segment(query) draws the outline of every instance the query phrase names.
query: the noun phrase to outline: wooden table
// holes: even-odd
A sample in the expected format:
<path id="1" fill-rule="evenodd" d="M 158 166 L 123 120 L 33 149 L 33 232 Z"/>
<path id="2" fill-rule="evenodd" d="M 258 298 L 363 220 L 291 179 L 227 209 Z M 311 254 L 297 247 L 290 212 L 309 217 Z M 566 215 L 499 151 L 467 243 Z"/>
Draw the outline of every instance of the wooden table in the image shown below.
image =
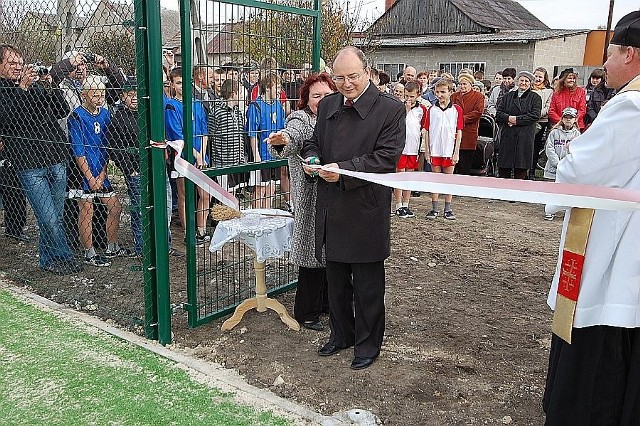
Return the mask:
<path id="1" fill-rule="evenodd" d="M 246 211 L 243 217 L 219 222 L 214 233 L 209 249 L 213 252 L 222 248 L 226 242 L 233 240 L 239 240 L 252 249 L 254 256 L 253 264 L 255 273 L 256 296 L 244 301 L 237 306 L 232 316 L 224 322 L 221 328 L 223 331 L 230 330 L 240 322 L 247 311 L 255 309 L 259 312 L 264 312 L 268 309 L 275 311 L 283 322 L 290 328 L 297 331 L 301 328 L 298 322 L 289 315 L 285 307 L 278 301 L 267 296 L 265 264 L 267 258 L 281 257 L 286 252 L 291 251 L 291 241 L 293 230 L 293 218 L 289 216 L 263 216 L 256 213 L 264 210 Z"/>

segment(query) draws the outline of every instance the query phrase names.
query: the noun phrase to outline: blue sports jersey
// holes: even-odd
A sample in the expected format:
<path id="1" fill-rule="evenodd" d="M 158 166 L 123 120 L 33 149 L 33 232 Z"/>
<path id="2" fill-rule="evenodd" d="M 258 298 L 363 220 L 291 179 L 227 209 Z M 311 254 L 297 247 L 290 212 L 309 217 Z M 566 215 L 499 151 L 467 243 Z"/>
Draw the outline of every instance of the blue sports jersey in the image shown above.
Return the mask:
<path id="1" fill-rule="evenodd" d="M 267 145 L 265 141 L 271 133 L 281 130 L 285 127 L 285 112 L 280 100 L 274 100 L 266 103 L 260 96 L 255 101 L 250 104 L 247 110 L 246 118 L 247 122 L 247 129 L 249 137 L 255 137 L 258 141 L 259 152 L 262 161 L 272 160 L 273 158 L 270 153 Z"/>
<path id="2" fill-rule="evenodd" d="M 166 139 L 170 141 L 184 140 L 183 125 L 183 105 L 182 101 L 175 99 L 170 99 L 166 102 L 165 111 Z M 195 101 L 192 107 L 193 129 L 193 144 L 192 148 L 200 152 L 202 148 L 203 136 L 207 134 L 207 120 L 206 113 L 201 102 Z M 208 156 L 205 155 L 205 162 L 208 163 Z"/>
<path id="3" fill-rule="evenodd" d="M 79 106 L 73 111 L 67 121 L 72 152 L 75 158 L 84 157 L 87 162 L 92 175 L 96 177 L 100 174 L 107 164 L 108 156 L 106 148 L 108 145 L 106 134 L 107 127 L 110 122 L 110 113 L 107 108 L 99 108 L 96 114 L 92 114 L 83 107 Z M 83 175 L 83 190 L 90 190 L 88 183 Z M 111 187 L 107 177 L 102 185 L 106 188 Z"/>

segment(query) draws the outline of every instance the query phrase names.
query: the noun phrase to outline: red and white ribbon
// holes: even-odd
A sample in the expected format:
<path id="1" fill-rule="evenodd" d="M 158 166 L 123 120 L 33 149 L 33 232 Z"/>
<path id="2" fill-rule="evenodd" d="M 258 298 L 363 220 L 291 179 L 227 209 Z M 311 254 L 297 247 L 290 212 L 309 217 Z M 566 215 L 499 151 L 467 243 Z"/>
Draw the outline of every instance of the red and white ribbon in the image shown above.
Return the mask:
<path id="1" fill-rule="evenodd" d="M 559 206 L 578 207 L 607 210 L 640 210 L 640 191 L 596 186 L 525 180 L 508 179 L 423 172 L 403 172 L 382 174 L 359 172 L 340 169 L 312 166 L 329 171 L 390 187 L 404 190 L 439 193 L 490 199 L 496 199 Z"/>
<path id="2" fill-rule="evenodd" d="M 184 144 L 184 140 L 178 140 L 174 141 L 167 141 L 167 145 L 171 146 L 177 153 L 174 166 L 176 171 L 181 175 L 188 179 L 226 206 L 239 210 L 239 200 L 199 169 L 181 157 Z"/>

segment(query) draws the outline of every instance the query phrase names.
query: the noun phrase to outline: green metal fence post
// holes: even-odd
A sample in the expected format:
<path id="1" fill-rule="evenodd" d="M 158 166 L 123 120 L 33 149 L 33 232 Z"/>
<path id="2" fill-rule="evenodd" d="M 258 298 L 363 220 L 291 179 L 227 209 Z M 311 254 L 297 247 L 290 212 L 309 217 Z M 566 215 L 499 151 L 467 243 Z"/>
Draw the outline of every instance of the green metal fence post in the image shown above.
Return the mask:
<path id="1" fill-rule="evenodd" d="M 322 0 L 314 0 L 314 10 L 318 13 L 314 16 L 313 23 L 314 21 L 313 36 L 313 54 L 312 52 L 313 69 L 317 71 L 324 71 L 319 69 L 320 65 L 321 51 L 321 31 L 322 9 Z"/>
<path id="2" fill-rule="evenodd" d="M 146 0 L 136 0 L 134 5 L 135 17 L 136 63 L 138 82 L 138 138 L 140 149 L 141 193 L 141 208 L 153 205 L 153 200 L 149 191 L 150 183 L 151 160 L 146 149 L 146 141 L 151 140 L 150 127 L 149 93 L 148 86 L 149 82 L 147 65 L 148 47 L 145 30 L 146 26 Z M 157 323 L 157 287 L 152 268 L 151 256 L 153 252 L 153 233 L 151 232 L 152 214 L 149 209 L 143 209 L 142 213 L 143 227 L 144 256 L 143 265 L 144 299 L 145 309 L 145 334 L 148 339 L 158 340 Z"/>
<path id="3" fill-rule="evenodd" d="M 144 171 L 147 177 L 146 185 L 142 188 L 148 208 L 143 212 L 145 234 L 144 239 L 148 247 L 144 263 L 145 274 L 152 277 L 150 281 L 155 283 L 155 292 L 149 293 L 148 298 L 155 298 L 157 337 L 161 344 L 171 343 L 171 316 L 168 253 L 168 226 L 166 192 L 165 149 L 150 148 L 150 140 L 161 143 L 165 140 L 162 74 L 162 48 L 159 0 L 137 0 L 140 5 L 141 23 L 136 30 L 140 37 L 146 39 L 140 42 L 145 49 L 146 55 L 138 53 L 138 69 L 144 82 L 144 87 L 149 93 L 139 94 L 144 113 L 140 120 L 146 120 L 148 139 L 141 141 L 142 151 L 150 149 L 150 155 L 144 153 L 142 158 L 147 158 L 147 167 Z"/>
<path id="4" fill-rule="evenodd" d="M 182 63 L 183 111 L 183 119 L 184 157 L 188 162 L 193 163 L 193 130 L 192 105 L 193 95 L 192 74 L 191 70 L 192 66 L 191 17 L 191 0 L 180 0 L 180 20 Z M 185 230 L 187 282 L 187 289 L 196 289 L 196 258 L 195 235 L 195 192 L 194 183 L 185 178 Z"/>

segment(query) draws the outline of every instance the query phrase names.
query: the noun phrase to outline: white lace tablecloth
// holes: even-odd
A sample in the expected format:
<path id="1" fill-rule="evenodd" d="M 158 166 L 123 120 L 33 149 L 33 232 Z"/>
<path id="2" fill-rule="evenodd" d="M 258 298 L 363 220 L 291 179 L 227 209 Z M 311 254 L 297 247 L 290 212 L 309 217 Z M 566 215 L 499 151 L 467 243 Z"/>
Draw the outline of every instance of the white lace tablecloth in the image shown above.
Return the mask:
<path id="1" fill-rule="evenodd" d="M 294 220 L 287 212 L 273 209 L 256 209 L 252 210 L 244 210 L 241 218 L 227 220 L 219 222 L 212 237 L 209 249 L 212 253 L 219 250 L 229 241 L 236 239 L 249 246 L 255 252 L 257 262 L 263 262 L 270 258 L 281 258 L 285 252 L 291 252 Z M 282 215 L 277 217 L 260 215 L 261 213 Z"/>

